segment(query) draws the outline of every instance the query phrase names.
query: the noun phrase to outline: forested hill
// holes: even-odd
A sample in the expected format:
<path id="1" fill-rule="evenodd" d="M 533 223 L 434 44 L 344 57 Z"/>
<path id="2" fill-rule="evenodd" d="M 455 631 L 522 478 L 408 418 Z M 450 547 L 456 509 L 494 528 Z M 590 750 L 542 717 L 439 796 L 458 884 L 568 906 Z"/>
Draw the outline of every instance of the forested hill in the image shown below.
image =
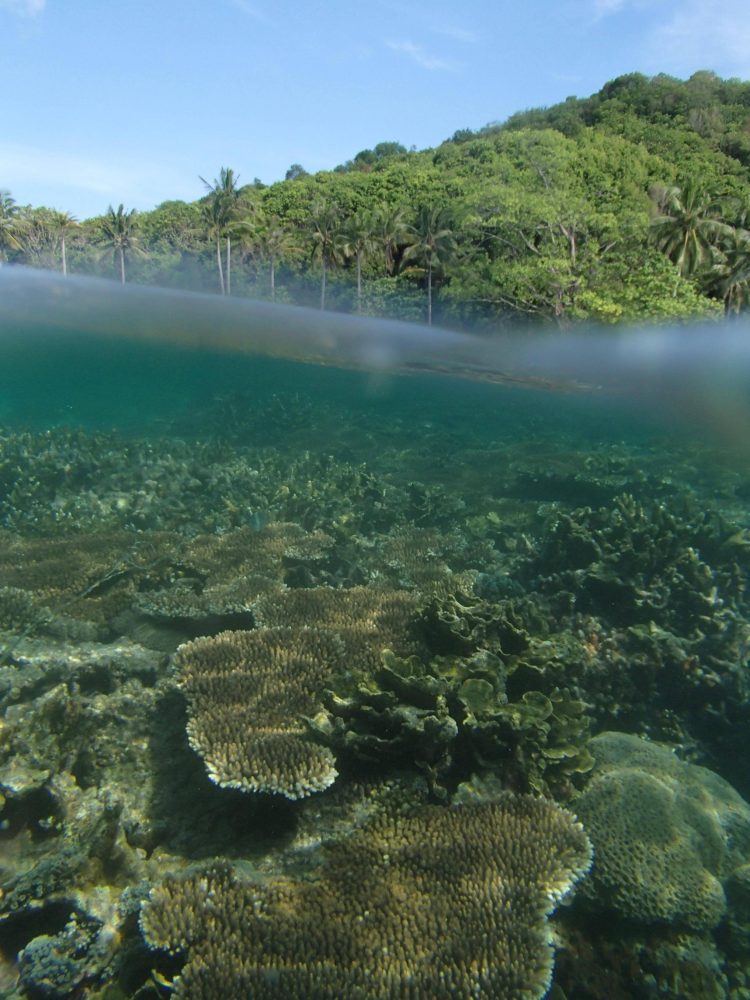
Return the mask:
<path id="1" fill-rule="evenodd" d="M 700 71 L 684 82 L 663 74 L 652 78 L 636 73 L 618 77 L 589 98 L 570 98 L 554 107 L 518 112 L 501 125 L 491 125 L 477 134 L 485 135 L 500 129 L 552 128 L 574 138 L 586 127 L 594 127 L 645 145 L 650 150 L 682 167 L 685 160 L 688 169 L 707 170 L 712 179 L 730 175 L 746 179 L 750 163 L 750 83 L 736 79 L 723 80 L 710 71 Z M 453 141 L 461 141 L 472 132 L 456 133 Z"/>
<path id="2" fill-rule="evenodd" d="M 78 272 L 346 310 L 492 329 L 504 322 L 547 321 L 564 327 L 580 321 L 652 321 L 739 312 L 750 306 L 750 84 L 703 71 L 686 80 L 630 74 L 609 82 L 594 96 L 520 113 L 476 131 L 461 129 L 434 150 L 414 151 L 394 142 L 380 142 L 334 170 L 311 175 L 294 163 L 285 180 L 267 187 L 257 181 L 246 186 L 231 168 L 223 168 L 198 202 L 166 202 L 150 212 L 135 213 L 122 206 L 81 224 L 57 210 L 16 206 L 8 193 L 0 205 L 0 254 L 13 261 L 63 268 Z"/>

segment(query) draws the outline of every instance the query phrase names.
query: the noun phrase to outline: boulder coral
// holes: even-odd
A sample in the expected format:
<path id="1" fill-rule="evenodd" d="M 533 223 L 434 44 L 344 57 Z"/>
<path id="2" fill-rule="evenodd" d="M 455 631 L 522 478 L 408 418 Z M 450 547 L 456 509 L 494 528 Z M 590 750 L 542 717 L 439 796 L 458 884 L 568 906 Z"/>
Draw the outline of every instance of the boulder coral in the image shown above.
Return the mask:
<path id="1" fill-rule="evenodd" d="M 588 891 L 626 917 L 647 923 L 662 921 L 697 930 L 713 928 L 726 911 L 725 881 L 750 859 L 750 807 L 728 783 L 708 769 L 683 762 L 666 746 L 653 744 L 632 735 L 611 732 L 598 735 L 588 743 L 596 762 L 591 779 L 575 808 L 592 840 L 596 856 Z"/>

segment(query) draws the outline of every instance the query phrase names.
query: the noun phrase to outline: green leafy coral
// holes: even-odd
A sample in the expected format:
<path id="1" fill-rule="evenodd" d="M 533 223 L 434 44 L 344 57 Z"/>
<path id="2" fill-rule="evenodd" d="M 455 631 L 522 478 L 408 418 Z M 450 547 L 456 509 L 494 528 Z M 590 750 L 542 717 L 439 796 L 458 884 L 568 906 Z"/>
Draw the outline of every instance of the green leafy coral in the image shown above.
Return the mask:
<path id="1" fill-rule="evenodd" d="M 333 748 L 364 760 L 416 765 L 425 772 L 435 793 L 445 796 L 447 786 L 475 770 L 499 769 L 510 786 L 564 793 L 572 775 L 589 770 L 592 760 L 585 747 L 589 723 L 585 703 L 558 682 L 563 678 L 554 667 L 554 645 L 549 642 L 535 664 L 533 648 L 544 645 L 531 637 L 523 625 L 521 606 L 508 601 L 496 605 L 474 597 L 435 602 L 422 618 L 434 655 L 399 658 L 386 649 L 378 669 L 339 671 L 327 695 L 325 710 L 310 723 L 317 736 Z M 437 644 L 445 651 L 434 656 Z"/>
<path id="2" fill-rule="evenodd" d="M 562 628 L 589 634 L 587 656 L 580 656 L 570 664 L 577 683 L 599 707 L 596 714 L 608 724 L 639 726 L 647 717 L 653 727 L 656 710 L 679 725 L 674 735 L 687 732 L 706 741 L 713 752 L 736 743 L 747 719 L 748 596 L 747 585 L 750 555 L 746 529 L 692 503 L 640 501 L 624 493 L 606 507 L 553 512 L 536 554 L 528 559 L 520 574 L 526 587 L 535 590 L 556 612 Z"/>

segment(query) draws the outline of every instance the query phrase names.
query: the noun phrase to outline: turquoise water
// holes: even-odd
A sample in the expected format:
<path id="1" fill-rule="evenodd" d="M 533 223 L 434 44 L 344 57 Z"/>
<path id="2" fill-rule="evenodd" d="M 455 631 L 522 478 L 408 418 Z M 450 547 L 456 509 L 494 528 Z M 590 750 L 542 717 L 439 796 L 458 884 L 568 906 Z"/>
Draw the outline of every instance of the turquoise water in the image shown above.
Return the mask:
<path id="1" fill-rule="evenodd" d="M 556 997 L 743 997 L 750 986 L 750 832 L 748 730 L 750 503 L 746 421 L 750 368 L 738 330 L 681 331 L 633 333 L 631 345 L 610 333 L 494 344 L 392 324 L 329 318 L 298 311 L 110 288 L 106 283 L 24 285 L 24 277 L 0 301 L 0 949 L 0 995 L 9 997 L 304 996 L 542 996 L 551 982 Z M 426 838 L 453 806 L 465 817 L 495 801 L 512 812 L 528 795 L 578 814 L 593 845 L 594 869 L 582 882 L 585 852 L 564 871 L 572 892 L 554 914 L 557 954 L 550 952 L 544 912 L 557 908 L 549 886 L 501 836 L 488 855 L 504 859 L 492 878 L 518 880 L 516 903 L 500 905 L 454 837 L 433 857 L 430 844 L 396 844 L 394 818 L 407 811 Z M 335 879 L 361 866 L 367 892 L 381 893 L 378 949 L 422 956 L 368 982 L 352 970 L 374 960 L 370 945 L 335 922 L 366 920 Z M 393 853 L 423 850 L 423 911 L 433 914 L 428 948 L 415 897 L 413 861 L 366 869 L 358 853 L 371 837 Z M 204 873 L 213 864 L 213 895 L 231 914 L 265 899 L 271 946 L 257 915 L 215 931 Z M 524 932 L 505 955 L 478 942 L 510 934 L 500 915 L 506 906 Z M 538 816 L 523 836 L 563 857 Z M 648 742 L 610 745 L 592 738 L 612 731 Z M 319 940 L 305 922 L 312 907 L 329 931 Z M 199 880 L 188 905 L 180 894 L 191 877 Z M 666 759 L 650 749 L 657 743 L 676 748 Z"/>

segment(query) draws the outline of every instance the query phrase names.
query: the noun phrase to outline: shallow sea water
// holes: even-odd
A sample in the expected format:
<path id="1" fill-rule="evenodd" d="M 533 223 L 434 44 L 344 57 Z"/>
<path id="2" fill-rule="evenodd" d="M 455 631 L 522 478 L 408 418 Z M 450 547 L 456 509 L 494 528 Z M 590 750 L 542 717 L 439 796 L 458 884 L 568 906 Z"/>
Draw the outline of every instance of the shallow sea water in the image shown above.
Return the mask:
<path id="1" fill-rule="evenodd" d="M 645 391 L 564 391 L 388 369 L 358 370 L 212 348 L 209 330 L 198 347 L 99 335 L 35 324 L 30 315 L 0 327 L 0 997 L 427 996 L 537 997 L 546 994 L 552 964 L 544 913 L 556 910 L 553 997 L 750 997 L 750 806 L 750 788 L 748 660 L 750 648 L 750 484 L 742 406 L 703 420 L 700 373 L 689 372 L 690 392 L 667 407 L 651 381 Z M 531 794 L 580 814 L 594 848 L 594 868 L 560 906 L 513 852 L 483 881 L 453 836 L 434 857 L 430 845 L 391 843 L 393 817 L 522 801 Z M 335 920 L 370 918 L 308 886 L 335 886 L 335 871 L 357 872 L 357 854 L 329 865 L 324 845 L 356 843 L 377 827 L 393 853 L 424 850 L 426 882 L 410 883 L 413 861 L 368 869 L 382 915 L 377 949 L 407 954 L 385 973 L 352 971 L 376 954 Z M 288 943 L 260 948 L 261 917 L 212 928 L 209 897 L 269 908 L 268 926 Z M 641 750 L 589 750 L 588 739 L 609 731 L 672 746 L 685 771 Z M 543 897 L 529 912 L 480 887 L 510 878 Z M 494 952 L 481 936 L 505 934 L 503 905 L 529 933 Z M 329 931 L 302 949 L 307 906 L 325 915 Z M 463 866 L 469 910 L 451 909 L 451 866 Z M 264 659 L 272 640 L 293 653 L 290 663 Z M 733 787 L 716 787 L 687 765 L 705 766 Z M 197 879 L 189 905 L 174 886 Z M 544 838 L 541 820 L 523 836 Z"/>

